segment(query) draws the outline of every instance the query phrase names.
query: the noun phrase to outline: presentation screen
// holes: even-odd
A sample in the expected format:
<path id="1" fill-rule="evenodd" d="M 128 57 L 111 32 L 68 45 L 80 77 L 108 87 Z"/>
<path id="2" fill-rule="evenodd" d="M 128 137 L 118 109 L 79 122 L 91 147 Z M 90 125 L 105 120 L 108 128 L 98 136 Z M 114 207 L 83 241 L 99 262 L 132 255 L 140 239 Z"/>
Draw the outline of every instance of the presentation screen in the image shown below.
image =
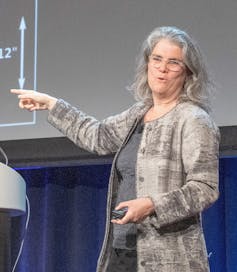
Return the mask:
<path id="1" fill-rule="evenodd" d="M 217 92 L 212 96 L 213 110 L 213 116 L 218 126 L 237 125 L 237 112 L 236 108 L 237 94 L 236 90 L 237 52 L 237 30 L 236 25 L 237 1 L 227 0 L 188 1 L 184 0 L 173 1 L 141 0 L 134 1 L 130 0 L 113 1 L 109 0 L 98 1 L 94 0 L 53 0 L 49 1 L 37 0 L 2 0 L 0 4 L 0 95 L 0 140 L 7 140 L 41 138 L 63 136 L 47 123 L 47 111 L 31 112 L 19 109 L 17 97 L 9 92 L 13 88 L 27 89 L 44 92 L 67 101 L 90 115 L 94 116 L 100 120 L 110 115 L 116 114 L 126 109 L 134 103 L 133 95 L 126 89 L 133 81 L 136 57 L 143 41 L 155 27 L 166 25 L 176 26 L 186 31 L 197 40 L 206 58 L 207 63 L 217 87 Z"/>
<path id="2" fill-rule="evenodd" d="M 1 1 L 0 8 L 0 30 L 1 35 L 0 42 L 0 69 L 1 81 L 0 88 L 1 92 L 0 107 L 0 125 L 1 135 L 5 130 L 7 132 L 9 127 L 15 127 L 16 131 L 15 135 L 8 134 L 5 139 L 17 138 L 17 130 L 21 127 L 22 129 L 25 125 L 32 126 L 36 124 L 36 113 L 28 113 L 19 109 L 16 105 L 16 98 L 9 93 L 9 87 L 14 86 L 20 89 L 36 89 L 37 65 L 37 20 L 38 10 L 37 1 L 21 0 L 19 1 Z"/>

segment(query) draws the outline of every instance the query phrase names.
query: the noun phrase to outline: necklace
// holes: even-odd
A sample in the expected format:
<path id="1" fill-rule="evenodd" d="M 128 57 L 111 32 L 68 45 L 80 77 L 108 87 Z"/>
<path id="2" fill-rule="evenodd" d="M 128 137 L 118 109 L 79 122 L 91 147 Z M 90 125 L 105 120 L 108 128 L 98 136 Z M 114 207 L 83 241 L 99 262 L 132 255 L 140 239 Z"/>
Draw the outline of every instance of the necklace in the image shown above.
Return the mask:
<path id="1" fill-rule="evenodd" d="M 150 109 L 146 114 L 144 117 L 144 121 L 147 122 L 154 120 L 163 116 L 174 108 L 178 103 L 178 101 L 176 100 L 173 100 L 169 101 L 153 105 Z"/>

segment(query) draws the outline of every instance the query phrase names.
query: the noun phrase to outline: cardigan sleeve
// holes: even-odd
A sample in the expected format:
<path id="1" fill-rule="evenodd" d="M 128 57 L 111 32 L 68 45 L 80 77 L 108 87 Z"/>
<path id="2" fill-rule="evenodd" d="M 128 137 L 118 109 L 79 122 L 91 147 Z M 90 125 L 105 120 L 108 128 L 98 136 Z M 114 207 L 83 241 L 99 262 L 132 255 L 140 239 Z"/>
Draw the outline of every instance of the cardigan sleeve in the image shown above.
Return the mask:
<path id="1" fill-rule="evenodd" d="M 152 224 L 159 228 L 160 227 L 177 222 L 190 217 L 197 215 L 216 201 L 219 195 L 218 185 L 219 177 L 218 178 L 219 170 L 218 166 L 219 160 L 219 141 L 220 137 L 219 130 L 211 120 L 207 114 L 201 114 L 201 115 L 190 118 L 185 121 L 181 133 L 181 154 L 184 171 L 184 184 L 182 187 L 169 192 L 159 194 L 156 198 L 152 199 L 155 206 L 155 214 L 150 219 Z"/>
<path id="2" fill-rule="evenodd" d="M 71 140 L 77 145 L 84 149 L 97 154 L 102 155 L 113 153 L 117 151 L 122 142 L 124 138 L 127 134 L 134 120 L 133 115 L 135 118 L 134 110 L 136 111 L 137 106 L 136 104 L 129 109 L 117 115 L 112 116 L 105 119 L 101 121 L 101 122 L 72 106 L 63 100 L 59 99 L 53 109 L 49 112 L 48 117 L 48 122 L 56 128 L 63 134 Z"/>

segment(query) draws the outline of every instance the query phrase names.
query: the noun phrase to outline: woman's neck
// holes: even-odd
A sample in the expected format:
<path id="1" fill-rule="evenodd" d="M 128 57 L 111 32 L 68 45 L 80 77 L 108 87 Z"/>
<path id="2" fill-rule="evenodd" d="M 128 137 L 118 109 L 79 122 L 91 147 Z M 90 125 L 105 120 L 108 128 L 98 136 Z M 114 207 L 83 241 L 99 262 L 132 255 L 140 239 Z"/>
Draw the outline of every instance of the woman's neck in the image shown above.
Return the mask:
<path id="1" fill-rule="evenodd" d="M 178 97 L 171 97 L 173 98 L 163 99 L 153 99 L 153 108 L 156 109 L 165 108 L 169 108 L 175 106 L 178 102 Z"/>
<path id="2" fill-rule="evenodd" d="M 171 105 L 176 105 L 178 102 L 180 96 L 181 90 L 176 90 L 178 91 L 171 93 L 173 94 L 165 93 L 159 93 L 161 94 L 152 93 L 153 100 L 153 104 L 154 108 L 162 106 L 165 107 L 167 106 L 168 107 Z"/>
<path id="3" fill-rule="evenodd" d="M 164 102 L 164 101 L 158 103 L 157 100 L 145 115 L 144 118 L 144 122 L 148 122 L 154 120 L 163 116 L 170 111 L 177 105 L 178 101 L 178 99 L 176 99 L 174 100 Z"/>

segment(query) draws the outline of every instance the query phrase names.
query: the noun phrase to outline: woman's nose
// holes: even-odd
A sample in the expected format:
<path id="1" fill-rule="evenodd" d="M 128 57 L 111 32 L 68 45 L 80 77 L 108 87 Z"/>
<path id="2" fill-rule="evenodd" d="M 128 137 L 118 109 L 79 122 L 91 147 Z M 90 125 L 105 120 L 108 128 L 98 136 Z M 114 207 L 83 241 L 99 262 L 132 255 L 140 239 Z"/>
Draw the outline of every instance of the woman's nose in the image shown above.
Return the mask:
<path id="1" fill-rule="evenodd" d="M 167 71 L 167 63 L 165 61 L 161 61 L 160 65 L 159 65 L 158 69 L 163 72 Z"/>

